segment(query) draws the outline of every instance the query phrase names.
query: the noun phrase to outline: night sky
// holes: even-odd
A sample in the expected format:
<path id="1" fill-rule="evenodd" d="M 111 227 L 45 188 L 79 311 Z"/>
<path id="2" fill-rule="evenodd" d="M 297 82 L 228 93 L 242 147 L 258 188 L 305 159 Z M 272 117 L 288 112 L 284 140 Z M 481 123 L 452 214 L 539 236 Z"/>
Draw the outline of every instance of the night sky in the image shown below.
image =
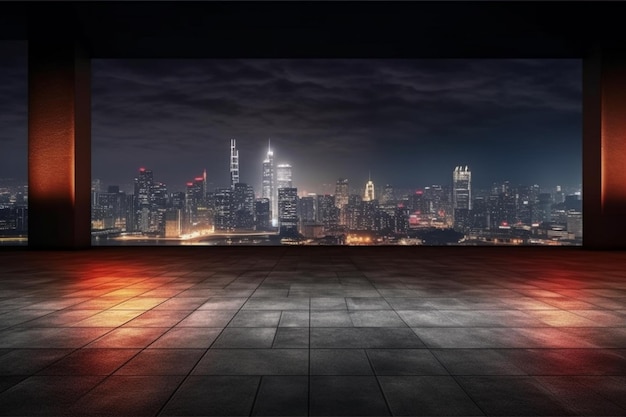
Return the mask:
<path id="1" fill-rule="evenodd" d="M 333 192 L 321 184 L 332 184 L 341 176 L 349 179 L 353 188 L 363 188 L 369 173 L 377 187 L 389 182 L 397 188 L 416 188 L 431 184 L 449 184 L 455 165 L 470 165 L 474 187 L 487 187 L 493 182 L 509 181 L 514 184 L 538 184 L 544 187 L 581 184 L 582 162 L 582 103 L 581 60 L 538 60 L 93 60 L 92 177 L 101 179 L 103 184 L 131 184 L 139 166 L 154 170 L 155 180 L 167 183 L 169 191 L 182 190 L 186 182 L 201 174 L 205 167 L 212 187 L 228 186 L 229 139 L 236 138 L 240 154 L 240 181 L 252 184 L 259 194 L 263 159 L 270 138 L 276 162 L 293 164 L 294 185 L 301 191 Z M 17 168 L 15 163 L 26 158 L 25 59 L 15 47 L 9 57 L 7 44 L 0 44 L 0 146 L 0 177 L 25 175 L 25 168 Z"/>

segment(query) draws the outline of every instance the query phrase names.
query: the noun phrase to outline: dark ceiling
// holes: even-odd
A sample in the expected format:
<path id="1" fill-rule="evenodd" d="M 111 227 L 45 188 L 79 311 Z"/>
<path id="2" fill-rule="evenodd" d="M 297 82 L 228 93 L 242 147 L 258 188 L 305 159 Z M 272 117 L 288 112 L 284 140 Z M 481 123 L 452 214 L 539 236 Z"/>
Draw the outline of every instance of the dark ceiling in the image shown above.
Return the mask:
<path id="1" fill-rule="evenodd" d="M 620 45 L 626 38 L 622 23 L 622 4 L 618 2 L 545 2 L 497 1 L 373 2 L 167 2 L 8 2 L 0 3 L 0 37 L 7 39 L 24 39 L 28 37 L 70 36 L 86 40 L 93 58 L 153 58 L 306 57 L 333 58 L 370 57 L 389 58 L 412 57 L 418 58 L 541 57 L 583 57 L 599 45 Z"/>

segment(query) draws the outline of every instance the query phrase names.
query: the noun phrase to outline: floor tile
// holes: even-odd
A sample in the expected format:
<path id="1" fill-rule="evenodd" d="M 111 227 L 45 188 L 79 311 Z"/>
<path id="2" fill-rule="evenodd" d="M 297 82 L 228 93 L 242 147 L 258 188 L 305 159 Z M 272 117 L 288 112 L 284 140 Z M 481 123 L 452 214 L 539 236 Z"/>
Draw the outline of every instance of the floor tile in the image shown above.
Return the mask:
<path id="1" fill-rule="evenodd" d="M 252 412 L 252 416 L 308 416 L 308 376 L 263 376 Z"/>
<path id="2" fill-rule="evenodd" d="M 452 377 L 444 376 L 379 376 L 378 378 L 393 415 L 430 416 L 479 416 L 484 415 L 482 411 L 457 383 Z"/>
<path id="3" fill-rule="evenodd" d="M 225 328 L 212 346 L 216 348 L 270 348 L 273 343 L 277 328 Z"/>
<path id="4" fill-rule="evenodd" d="M 310 323 L 309 318 L 309 311 L 283 311 L 280 318 L 279 327 L 304 327 L 308 328 Z"/>
<path id="5" fill-rule="evenodd" d="M 223 329 L 213 328 L 176 327 L 169 330 L 148 346 L 148 348 L 173 348 L 177 349 L 190 348 L 190 349 L 209 348 L 220 334 Z"/>
<path id="6" fill-rule="evenodd" d="M 353 327 L 353 323 L 347 311 L 343 310 L 332 310 L 330 311 L 311 311 L 310 316 L 311 323 L 311 327 Z"/>
<path id="7" fill-rule="evenodd" d="M 244 311 L 239 311 L 229 323 L 227 327 L 277 327 L 282 313 L 279 311 L 262 311 L 246 310 Z"/>
<path id="8" fill-rule="evenodd" d="M 420 348 L 425 346 L 420 339 L 408 328 L 311 328 L 311 348 Z"/>
<path id="9" fill-rule="evenodd" d="M 350 311 L 349 315 L 352 322 L 355 327 L 406 327 L 405 323 L 394 311 L 386 310 L 358 310 L 356 311 Z"/>
<path id="10" fill-rule="evenodd" d="M 109 377 L 81 398 L 66 411 L 72 415 L 132 415 L 137 416 L 156 415 L 176 389 L 182 380 L 183 376 L 118 376 L 114 375 Z"/>
<path id="11" fill-rule="evenodd" d="M 510 354 L 514 350 L 506 349 L 434 349 L 430 350 L 451 375 L 525 375 L 528 373 L 515 365 L 516 361 L 511 358 Z"/>
<path id="12" fill-rule="evenodd" d="M 312 349 L 310 352 L 310 375 L 372 375 L 373 372 L 367 356 L 363 349 Z"/>
<path id="13" fill-rule="evenodd" d="M 177 324 L 177 327 L 207 327 L 222 328 L 227 326 L 237 312 L 237 310 L 199 310 L 193 312 Z"/>
<path id="14" fill-rule="evenodd" d="M 144 349 L 116 371 L 115 375 L 162 375 L 188 375 L 204 353 L 205 349 Z"/>
<path id="15" fill-rule="evenodd" d="M 160 416 L 248 416 L 252 409 L 253 403 L 261 378 L 257 376 L 191 376 L 183 383 L 161 412 Z"/>
<path id="16" fill-rule="evenodd" d="M 115 329 L 88 345 L 91 348 L 143 348 L 151 344 L 169 329 L 165 328 L 135 328 L 125 327 L 121 328 Z"/>
<path id="17" fill-rule="evenodd" d="M 309 339 L 310 337 L 308 328 L 278 328 L 274 340 L 272 347 L 275 348 L 309 348 Z"/>
<path id="18" fill-rule="evenodd" d="M 386 416 L 390 414 L 376 378 L 372 376 L 310 376 L 310 416 Z"/>
<path id="19" fill-rule="evenodd" d="M 345 299 L 349 310 L 384 310 L 386 309 L 391 310 L 391 307 L 384 298 L 380 297 L 349 297 Z"/>
<path id="20" fill-rule="evenodd" d="M 110 375 L 123 365 L 139 352 L 139 349 L 92 349 L 86 348 L 73 351 L 73 352 L 40 371 L 38 375 Z"/>
<path id="21" fill-rule="evenodd" d="M 425 349 L 368 349 L 367 354 L 374 370 L 377 375 L 448 375 L 447 371 L 430 351 Z"/>
<path id="22" fill-rule="evenodd" d="M 575 415 L 576 413 L 571 404 L 566 404 L 532 377 L 499 376 L 477 377 L 464 376 L 456 378 L 458 382 L 485 414 L 490 415 L 516 415 L 539 416 L 562 416 Z"/>
<path id="23" fill-rule="evenodd" d="M 192 373 L 195 375 L 308 375 L 308 349 L 210 349 L 200 361 Z"/>
<path id="24" fill-rule="evenodd" d="M 29 415 L 58 415 L 65 414 L 68 407 L 75 403 L 79 398 L 99 383 L 105 377 L 99 376 L 31 376 L 1 393 L 0 398 L 0 415 L 8 416 Z"/>

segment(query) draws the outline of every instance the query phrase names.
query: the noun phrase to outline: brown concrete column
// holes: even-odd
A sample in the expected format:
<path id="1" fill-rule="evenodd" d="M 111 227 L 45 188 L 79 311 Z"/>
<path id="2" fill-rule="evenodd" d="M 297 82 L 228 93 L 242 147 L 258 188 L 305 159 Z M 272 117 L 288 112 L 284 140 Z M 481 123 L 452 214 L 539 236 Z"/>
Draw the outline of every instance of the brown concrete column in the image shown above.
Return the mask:
<path id="1" fill-rule="evenodd" d="M 625 51 L 604 50 L 585 58 L 583 68 L 583 121 L 584 125 L 583 130 L 583 245 L 588 248 L 626 248 L 626 55 Z"/>
<path id="2" fill-rule="evenodd" d="M 90 247 L 91 124 L 90 85 L 90 60 L 80 49 L 71 37 L 54 38 L 54 31 L 29 38 L 29 85 L 28 126 L 29 148 L 28 152 L 29 194 L 29 246 L 35 248 L 48 248 L 53 249 Z"/>

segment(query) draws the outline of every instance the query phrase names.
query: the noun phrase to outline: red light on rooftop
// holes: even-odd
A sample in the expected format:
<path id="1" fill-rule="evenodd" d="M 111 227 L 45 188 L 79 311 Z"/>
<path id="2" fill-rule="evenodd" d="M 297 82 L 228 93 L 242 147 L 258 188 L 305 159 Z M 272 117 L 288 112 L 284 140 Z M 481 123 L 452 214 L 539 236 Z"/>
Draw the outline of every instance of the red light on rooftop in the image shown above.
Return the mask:
<path id="1" fill-rule="evenodd" d="M 186 185 L 189 186 L 193 186 L 193 182 L 187 182 Z"/>
<path id="2" fill-rule="evenodd" d="M 195 181 L 202 181 L 205 179 L 202 177 L 197 177 L 196 176 Z"/>
<path id="3" fill-rule="evenodd" d="M 416 190 L 415 194 L 420 195 L 424 194 L 423 193 L 423 190 Z"/>
<path id="4" fill-rule="evenodd" d="M 145 167 L 144 169 L 143 167 L 138 170 L 141 172 L 145 172 Z"/>

